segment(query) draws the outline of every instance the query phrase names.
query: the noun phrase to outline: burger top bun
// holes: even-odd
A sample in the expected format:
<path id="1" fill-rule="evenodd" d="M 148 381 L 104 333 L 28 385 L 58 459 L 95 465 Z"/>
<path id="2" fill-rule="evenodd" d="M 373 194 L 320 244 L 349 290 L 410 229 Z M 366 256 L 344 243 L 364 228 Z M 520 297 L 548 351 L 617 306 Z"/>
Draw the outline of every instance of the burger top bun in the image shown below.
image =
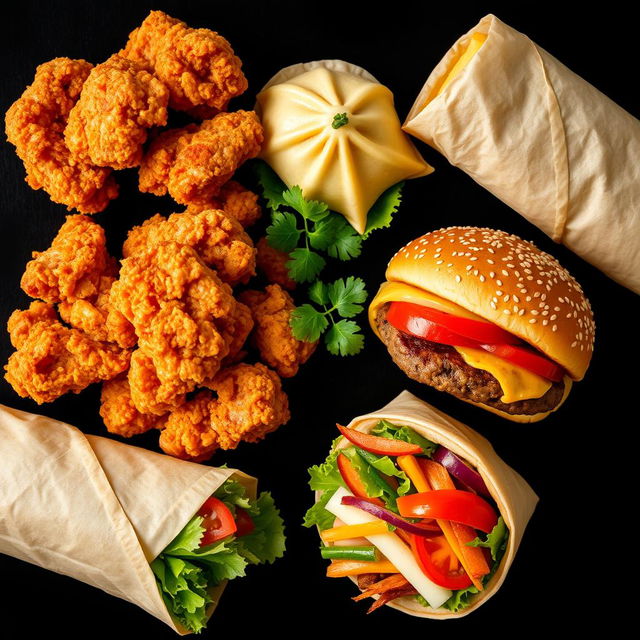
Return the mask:
<path id="1" fill-rule="evenodd" d="M 388 264 L 386 280 L 402 282 L 426 290 L 450 301 L 486 319 L 524 340 L 565 368 L 574 380 L 582 379 L 589 365 L 593 351 L 595 326 L 590 305 L 578 283 L 558 261 L 532 244 L 506 232 L 474 227 L 450 227 L 428 233 L 412 241 L 398 251 Z"/>

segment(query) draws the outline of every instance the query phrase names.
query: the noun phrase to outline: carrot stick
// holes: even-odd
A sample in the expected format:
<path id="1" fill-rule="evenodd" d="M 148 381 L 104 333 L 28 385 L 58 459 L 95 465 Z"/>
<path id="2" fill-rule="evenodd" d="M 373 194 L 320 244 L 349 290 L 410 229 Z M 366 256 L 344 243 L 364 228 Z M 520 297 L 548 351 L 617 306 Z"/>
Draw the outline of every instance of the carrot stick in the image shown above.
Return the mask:
<path id="1" fill-rule="evenodd" d="M 481 548 L 467 547 L 467 543 L 478 537 L 472 527 L 456 522 L 449 522 L 450 529 L 456 541 L 456 546 L 451 545 L 473 583 L 481 591 L 482 585 L 479 578 L 489 573 L 490 569 Z M 420 460 L 420 465 L 431 486 L 436 490 L 447 490 L 456 488 L 447 471 L 442 465 L 431 460 Z"/>
<path id="2" fill-rule="evenodd" d="M 359 575 L 369 573 L 399 573 L 397 569 L 391 562 L 387 560 L 367 562 L 354 561 L 350 560 L 334 560 L 327 568 L 327 577 L 339 577 Z"/>
<path id="3" fill-rule="evenodd" d="M 431 489 L 424 474 L 420 468 L 418 461 L 414 455 L 404 455 L 402 456 L 398 456 L 397 461 L 400 468 L 404 471 L 416 488 L 418 493 L 429 491 Z"/>

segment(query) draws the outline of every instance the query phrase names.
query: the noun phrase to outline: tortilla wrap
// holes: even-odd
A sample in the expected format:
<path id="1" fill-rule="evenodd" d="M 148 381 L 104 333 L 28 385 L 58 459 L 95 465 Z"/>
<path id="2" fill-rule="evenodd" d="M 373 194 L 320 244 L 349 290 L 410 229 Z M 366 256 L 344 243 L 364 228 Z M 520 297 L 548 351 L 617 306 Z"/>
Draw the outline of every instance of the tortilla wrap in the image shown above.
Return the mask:
<path id="1" fill-rule="evenodd" d="M 524 479 L 498 456 L 489 442 L 478 433 L 406 391 L 404 391 L 380 410 L 354 418 L 347 427 L 368 433 L 381 419 L 408 426 L 426 438 L 447 448 L 473 466 L 480 473 L 504 520 L 509 531 L 507 546 L 498 569 L 482 592 L 472 596 L 469 606 L 455 613 L 443 608 L 437 609 L 425 608 L 412 597 L 399 598 L 388 603 L 389 606 L 414 616 L 435 619 L 459 618 L 470 613 L 486 602 L 501 586 L 514 559 L 525 529 L 538 501 L 538 497 Z M 343 437 L 337 448 L 348 447 L 350 443 Z M 317 500 L 321 493 L 316 493 Z"/>
<path id="2" fill-rule="evenodd" d="M 402 128 L 440 151 L 446 158 L 556 241 L 560 242 L 622 285 L 640 294 L 640 122 L 521 33 L 490 14 L 457 41 L 431 73 L 416 100 Z M 476 38 L 487 39 L 462 67 L 456 66 Z"/>
<path id="3" fill-rule="evenodd" d="M 232 475 L 244 485 L 251 496 L 255 497 L 257 480 L 234 469 L 218 469 L 180 460 L 97 436 L 86 435 L 73 426 L 42 416 L 0 405 L 0 515 L 0 552 L 84 582 L 137 605 L 182 635 L 190 633 L 170 616 L 160 594 L 150 564 L 183 528 L 211 494 Z M 224 582 L 211 590 L 213 601 L 207 614 L 211 615 L 225 586 Z"/>

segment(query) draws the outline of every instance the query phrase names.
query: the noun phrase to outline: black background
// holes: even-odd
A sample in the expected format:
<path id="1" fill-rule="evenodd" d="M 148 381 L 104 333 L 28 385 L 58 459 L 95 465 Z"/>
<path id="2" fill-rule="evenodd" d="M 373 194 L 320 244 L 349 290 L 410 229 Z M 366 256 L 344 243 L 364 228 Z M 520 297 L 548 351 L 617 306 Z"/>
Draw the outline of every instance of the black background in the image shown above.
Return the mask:
<path id="1" fill-rule="evenodd" d="M 415 142 L 437 172 L 406 184 L 403 204 L 391 229 L 375 233 L 366 243 L 361 258 L 330 270 L 325 276 L 358 275 L 365 279 L 372 294 L 383 279 L 386 262 L 398 247 L 426 231 L 454 224 L 489 226 L 517 233 L 558 257 L 582 285 L 594 309 L 597 326 L 595 355 L 585 380 L 576 385 L 564 407 L 543 422 L 529 426 L 511 423 L 408 380 L 392 363 L 383 346 L 365 326 L 366 349 L 356 357 L 339 359 L 319 350 L 296 378 L 285 381 L 294 418 L 263 442 L 216 454 L 210 464 L 228 463 L 260 478 L 260 488 L 272 491 L 288 526 L 287 555 L 273 566 L 251 568 L 249 577 L 231 583 L 205 635 L 252 637 L 272 633 L 280 635 L 426 633 L 493 633 L 517 621 L 531 631 L 548 627 L 547 611 L 562 612 L 553 627 L 574 624 L 576 607 L 626 608 L 619 589 L 638 581 L 626 570 L 623 583 L 611 579 L 628 566 L 625 535 L 618 539 L 602 500 L 611 488 L 619 489 L 619 444 L 637 420 L 628 407 L 635 405 L 638 297 L 615 283 L 543 234 L 428 147 Z M 326 579 L 315 532 L 299 525 L 313 498 L 307 486 L 307 467 L 322 460 L 335 433 L 334 423 L 378 408 L 406 388 L 479 431 L 492 441 L 499 454 L 526 478 L 541 498 L 504 587 L 485 605 L 466 618 L 446 624 L 411 618 L 388 608 L 366 617 L 367 604 L 350 602 L 356 588 L 347 580 Z M 564 12 L 561 3 L 463 4 L 458 3 L 390 2 L 381 6 L 352 2 L 156 2 L 19 2 L 2 18 L 0 111 L 4 112 L 32 80 L 36 65 L 59 55 L 99 62 L 123 46 L 129 33 L 153 9 L 162 9 L 192 26 L 213 28 L 228 38 L 243 62 L 250 88 L 231 108 L 252 108 L 256 91 L 282 66 L 315 59 L 341 58 L 363 66 L 394 91 L 402 120 L 431 69 L 456 39 L 489 12 L 522 31 L 633 114 L 638 115 L 636 24 L 610 3 L 598 11 Z M 0 555 L 0 609 L 5 637 L 35 637 L 63 630 L 67 637 L 98 635 L 175 637 L 164 625 L 133 606 L 80 583 Z M 0 144 L 0 244 L 0 321 L 3 325 L 13 309 L 30 304 L 18 283 L 31 251 L 46 249 L 64 219 L 65 209 L 25 184 L 23 167 L 8 143 Z M 120 172 L 121 196 L 95 219 L 106 227 L 111 251 L 117 256 L 127 230 L 159 210 L 165 214 L 177 208 L 169 199 L 137 193 L 135 171 Z M 43 406 L 21 399 L 1 380 L 0 402 L 67 421 L 91 433 L 107 435 L 98 413 L 99 385 Z M 156 432 L 135 438 L 131 443 L 157 450 Z M 7 335 L 0 338 L 1 360 L 5 363 L 11 349 Z"/>

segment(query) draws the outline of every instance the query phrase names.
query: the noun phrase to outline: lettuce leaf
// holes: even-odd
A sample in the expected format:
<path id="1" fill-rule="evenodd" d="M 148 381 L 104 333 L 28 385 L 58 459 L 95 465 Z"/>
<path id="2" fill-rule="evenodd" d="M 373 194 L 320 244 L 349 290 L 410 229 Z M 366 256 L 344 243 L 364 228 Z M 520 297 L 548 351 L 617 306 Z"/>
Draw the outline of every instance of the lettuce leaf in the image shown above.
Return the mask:
<path id="1" fill-rule="evenodd" d="M 200 543 L 205 531 L 202 517 L 195 515 L 177 536 L 151 564 L 160 592 L 170 613 L 189 631 L 198 633 L 207 625 L 206 609 L 212 601 L 208 590 L 224 581 L 244 576 L 246 567 L 250 564 L 272 563 L 276 558 L 282 557 L 285 549 L 285 539 L 283 522 L 270 494 L 263 491 L 255 501 L 248 496 L 245 489 L 236 479 L 229 479 L 213 494 L 228 506 L 235 515 L 237 508 L 245 509 L 252 518 L 255 528 L 251 533 L 241 537 L 231 536 L 201 548 Z"/>
<path id="2" fill-rule="evenodd" d="M 425 438 L 416 432 L 411 428 L 407 426 L 399 426 L 385 420 L 380 420 L 376 426 L 371 430 L 371 434 L 381 437 L 405 441 L 422 447 L 424 455 L 431 457 L 435 451 L 438 445 Z"/>

